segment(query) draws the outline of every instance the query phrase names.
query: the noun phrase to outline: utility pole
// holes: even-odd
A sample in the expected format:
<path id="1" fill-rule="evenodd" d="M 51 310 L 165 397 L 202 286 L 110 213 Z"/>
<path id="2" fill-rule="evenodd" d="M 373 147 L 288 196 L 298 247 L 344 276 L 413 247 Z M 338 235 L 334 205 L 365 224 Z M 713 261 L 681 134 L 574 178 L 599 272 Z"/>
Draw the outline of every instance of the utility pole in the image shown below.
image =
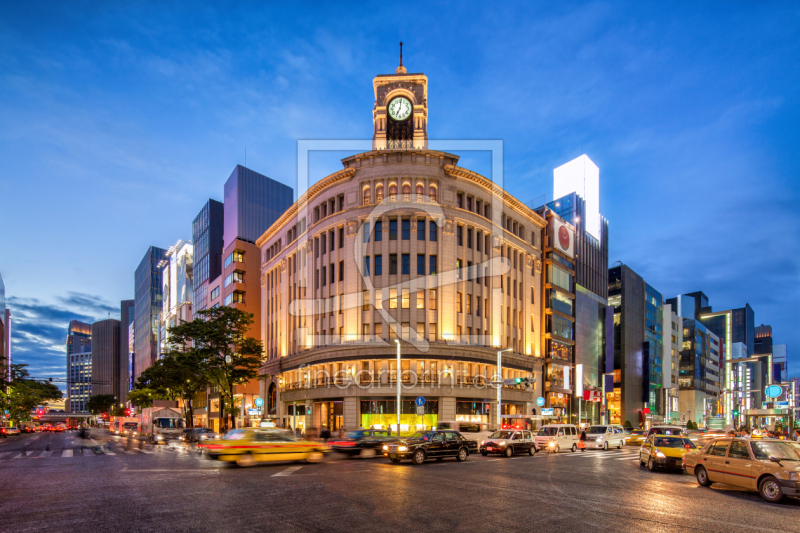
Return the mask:
<path id="1" fill-rule="evenodd" d="M 397 437 L 400 438 L 401 409 L 401 353 L 400 340 L 395 338 L 396 348 L 396 397 L 397 407 L 396 411 L 397 415 Z"/>
<path id="2" fill-rule="evenodd" d="M 508 349 L 497 351 L 497 380 L 499 381 L 496 393 L 496 405 L 498 430 L 502 430 L 501 398 L 501 393 L 503 384 L 502 371 L 502 354 L 505 352 L 512 352 L 511 348 Z"/>

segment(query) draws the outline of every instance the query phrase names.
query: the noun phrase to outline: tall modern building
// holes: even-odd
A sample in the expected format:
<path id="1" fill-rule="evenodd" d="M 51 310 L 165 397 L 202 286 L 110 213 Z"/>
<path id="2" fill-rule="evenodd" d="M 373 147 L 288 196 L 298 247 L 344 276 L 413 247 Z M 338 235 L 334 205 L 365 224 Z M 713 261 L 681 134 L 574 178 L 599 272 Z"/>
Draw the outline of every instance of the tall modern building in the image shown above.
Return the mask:
<path id="1" fill-rule="evenodd" d="M 224 186 L 224 225 L 223 248 L 227 249 L 236 238 L 253 243 L 293 204 L 293 189 L 268 177 L 237 164 Z"/>
<path id="2" fill-rule="evenodd" d="M 773 376 L 773 381 L 780 383 L 788 379 L 788 352 L 786 344 L 781 344 L 779 345 L 774 345 L 772 352 Z"/>
<path id="3" fill-rule="evenodd" d="M 662 345 L 663 355 L 661 359 L 662 363 L 662 385 L 664 389 L 664 418 L 670 422 L 679 423 L 681 418 L 680 405 L 680 398 L 678 386 L 678 380 L 681 358 L 681 352 L 683 345 L 683 319 L 677 315 L 670 304 L 665 303 L 662 309 L 662 321 L 661 333 L 663 341 Z"/>
<path id="4" fill-rule="evenodd" d="M 6 307 L 5 298 L 5 288 L 1 274 L 0 277 L 0 371 L 5 375 L 6 379 L 10 379 L 11 351 L 10 335 L 11 329 L 11 311 Z"/>
<path id="5" fill-rule="evenodd" d="M 764 354 L 773 352 L 773 343 L 772 328 L 771 326 L 763 324 L 754 328 L 755 337 L 754 340 L 754 354 Z"/>
<path id="6" fill-rule="evenodd" d="M 610 421 L 615 424 L 630 421 L 633 425 L 660 423 L 669 418 L 668 402 L 663 385 L 664 381 L 663 318 L 664 308 L 662 295 L 626 264 L 608 269 L 609 304 L 613 307 L 614 383 L 613 394 L 607 390 Z"/>
<path id="7" fill-rule="evenodd" d="M 582 398 L 594 398 L 603 388 L 603 374 L 613 372 L 613 310 L 608 310 L 608 221 L 602 217 L 599 211 L 599 169 L 585 154 L 554 170 L 553 195 L 556 199 L 534 210 L 544 216 L 546 211 L 550 211 L 574 229 L 573 252 L 569 267 L 574 283 L 571 313 L 574 318 L 574 354 L 570 367 L 574 371 L 574 365 L 581 365 L 584 394 Z M 579 398 L 573 397 L 570 403 L 572 413 L 581 412 L 582 422 L 600 423 L 600 403 L 587 402 L 579 409 Z M 546 229 L 548 242 L 556 242 L 558 235 L 552 234 L 549 224 Z M 606 388 L 612 388 L 610 380 Z"/>
<path id="8" fill-rule="evenodd" d="M 133 376 L 133 380 L 155 362 L 158 352 L 159 315 L 162 310 L 163 300 L 163 289 L 162 270 L 158 265 L 166 256 L 167 250 L 150 245 L 135 272 L 135 350 Z"/>
<path id="9" fill-rule="evenodd" d="M 120 328 L 119 338 L 120 342 L 119 357 L 120 355 L 119 374 L 119 395 L 120 403 L 125 403 L 127 400 L 127 393 L 131 390 L 132 384 L 131 377 L 133 376 L 134 344 L 134 324 L 135 300 L 122 300 L 121 305 Z"/>
<path id="10" fill-rule="evenodd" d="M 210 198 L 195 218 L 192 224 L 192 240 L 194 248 L 193 289 L 192 307 L 194 312 L 206 309 L 208 305 L 208 283 L 221 275 L 222 262 L 224 217 L 224 204 Z"/>
<path id="11" fill-rule="evenodd" d="M 65 410 L 72 412 L 85 412 L 85 403 L 92 394 L 92 326 L 74 319 L 69 325 L 66 341 L 67 383 L 66 391 Z"/>
<path id="12" fill-rule="evenodd" d="M 92 394 L 96 395 L 105 394 L 110 394 L 120 400 L 120 321 L 115 319 L 107 319 L 93 323 L 91 328 L 92 342 Z"/>
<path id="13" fill-rule="evenodd" d="M 193 245 L 181 240 L 169 248 L 165 258 L 158 265 L 162 268 L 163 290 L 163 304 L 161 313 L 159 317 L 159 355 L 170 351 L 169 341 L 169 328 L 192 320 L 193 274 Z"/>

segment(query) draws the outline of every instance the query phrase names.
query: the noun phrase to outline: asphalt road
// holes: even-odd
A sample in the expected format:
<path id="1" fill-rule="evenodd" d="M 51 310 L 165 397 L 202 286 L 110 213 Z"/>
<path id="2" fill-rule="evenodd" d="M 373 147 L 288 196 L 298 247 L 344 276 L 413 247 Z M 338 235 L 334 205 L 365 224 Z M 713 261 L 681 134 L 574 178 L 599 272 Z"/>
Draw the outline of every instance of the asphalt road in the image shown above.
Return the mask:
<path id="1" fill-rule="evenodd" d="M 228 467 L 176 446 L 125 450 L 125 441 L 97 431 L 89 442 L 78 439 L 75 432 L 27 435 L 0 439 L 0 531 L 116 532 L 161 531 L 241 532 L 250 531 L 448 531 L 637 532 L 733 532 L 800 531 L 800 500 L 777 505 L 765 503 L 757 494 L 718 484 L 710 488 L 699 487 L 692 477 L 678 473 L 650 472 L 638 466 L 638 447 L 607 451 L 567 452 L 510 458 L 472 456 L 463 464 L 451 459 L 414 466 L 407 462 L 393 466 L 385 458 L 351 459 L 333 455 L 320 464 L 273 464 L 248 468 Z"/>

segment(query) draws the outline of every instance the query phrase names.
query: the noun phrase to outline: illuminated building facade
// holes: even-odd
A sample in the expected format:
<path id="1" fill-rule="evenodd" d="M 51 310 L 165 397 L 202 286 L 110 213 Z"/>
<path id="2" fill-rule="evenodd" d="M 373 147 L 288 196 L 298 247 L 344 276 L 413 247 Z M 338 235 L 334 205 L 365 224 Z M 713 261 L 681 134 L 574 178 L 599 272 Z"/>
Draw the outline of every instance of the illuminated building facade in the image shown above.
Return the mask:
<path id="1" fill-rule="evenodd" d="M 74 319 L 69 325 L 66 341 L 67 381 L 67 393 L 65 403 L 66 410 L 73 412 L 85 412 L 85 404 L 92 392 L 92 326 Z"/>
<path id="2" fill-rule="evenodd" d="M 502 413 L 508 417 L 536 415 L 536 399 L 541 393 L 545 317 L 542 311 L 543 259 L 542 238 L 546 220 L 482 176 L 458 166 L 458 155 L 427 149 L 427 76 L 407 73 L 401 66 L 395 75 L 377 76 L 373 82 L 375 90 L 373 150 L 342 159 L 343 169 L 319 180 L 256 241 L 261 253 L 261 324 L 266 360 L 262 369 L 266 414 L 280 425 L 353 429 L 396 424 L 396 381 L 402 382 L 401 430 L 455 419 L 497 424 L 496 390 L 488 385 L 496 369 L 498 350 L 509 350 L 503 354 L 503 378 L 536 378 L 536 391 L 517 384 L 502 388 Z M 425 404 L 417 410 L 413 401 L 424 396 Z M 399 343 L 402 359 L 398 369 L 395 354 Z"/>
<path id="3" fill-rule="evenodd" d="M 131 378 L 133 374 L 134 342 L 134 324 L 135 300 L 123 300 L 120 304 L 121 309 L 119 341 L 120 341 L 119 354 L 120 358 L 119 369 L 119 393 L 118 397 L 121 403 L 127 403 L 127 393 L 131 390 L 132 386 Z"/>
<path id="4" fill-rule="evenodd" d="M 10 380 L 11 360 L 11 344 L 10 340 L 11 324 L 11 311 L 6 307 L 5 298 L 5 288 L 1 274 L 0 276 L 0 372 L 3 372 L 5 378 Z"/>
<path id="5" fill-rule="evenodd" d="M 193 286 L 193 245 L 181 240 L 168 249 L 163 260 L 158 264 L 162 271 L 162 308 L 159 318 L 159 335 L 158 339 L 159 355 L 166 353 L 171 349 L 169 341 L 169 329 L 185 322 L 191 321 L 193 317 L 192 308 Z"/>
<path id="6" fill-rule="evenodd" d="M 160 262 L 166 257 L 166 250 L 151 245 L 145 254 L 135 272 L 135 349 L 133 375 L 133 381 L 146 369 L 155 363 L 158 353 L 159 316 L 163 306 L 163 282 L 162 275 L 163 269 L 159 267 Z"/>

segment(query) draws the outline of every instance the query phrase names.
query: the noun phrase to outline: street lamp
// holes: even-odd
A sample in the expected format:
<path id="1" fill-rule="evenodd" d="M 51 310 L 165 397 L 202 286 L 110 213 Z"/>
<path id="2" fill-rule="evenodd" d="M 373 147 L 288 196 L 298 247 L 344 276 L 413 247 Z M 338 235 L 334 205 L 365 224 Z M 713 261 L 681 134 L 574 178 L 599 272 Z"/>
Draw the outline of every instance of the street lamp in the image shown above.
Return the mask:
<path id="1" fill-rule="evenodd" d="M 502 353 L 509 352 L 513 351 L 512 348 L 506 348 L 508 349 L 497 351 L 497 378 L 499 382 L 496 394 L 497 412 L 497 418 L 498 430 L 502 430 L 501 400 L 501 394 L 503 382 L 502 373 Z"/>
<path id="2" fill-rule="evenodd" d="M 397 436 L 399 439 L 400 435 L 401 409 L 401 353 L 400 340 L 395 338 L 396 348 L 396 391 L 397 413 Z"/>

